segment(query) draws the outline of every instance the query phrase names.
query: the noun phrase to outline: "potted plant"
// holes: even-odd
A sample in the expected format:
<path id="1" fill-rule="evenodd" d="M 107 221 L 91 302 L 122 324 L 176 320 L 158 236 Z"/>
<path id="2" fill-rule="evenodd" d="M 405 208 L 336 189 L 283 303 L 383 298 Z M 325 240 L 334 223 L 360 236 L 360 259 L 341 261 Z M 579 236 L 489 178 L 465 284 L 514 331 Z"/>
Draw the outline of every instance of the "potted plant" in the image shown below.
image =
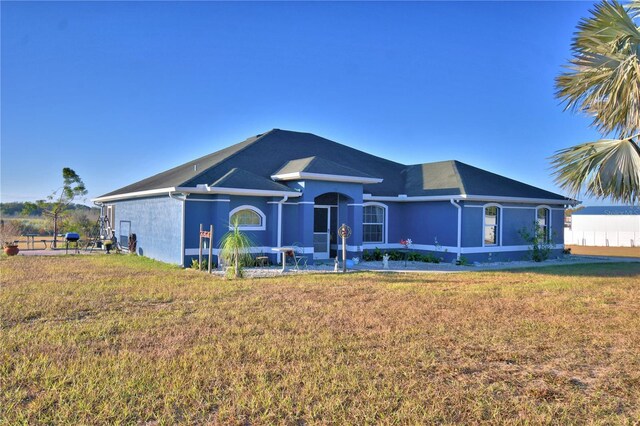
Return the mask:
<path id="1" fill-rule="evenodd" d="M 8 241 L 4 243 L 4 253 L 8 255 L 9 256 L 14 256 L 18 254 L 19 253 L 19 249 L 17 244 L 13 242 L 8 242 Z"/>

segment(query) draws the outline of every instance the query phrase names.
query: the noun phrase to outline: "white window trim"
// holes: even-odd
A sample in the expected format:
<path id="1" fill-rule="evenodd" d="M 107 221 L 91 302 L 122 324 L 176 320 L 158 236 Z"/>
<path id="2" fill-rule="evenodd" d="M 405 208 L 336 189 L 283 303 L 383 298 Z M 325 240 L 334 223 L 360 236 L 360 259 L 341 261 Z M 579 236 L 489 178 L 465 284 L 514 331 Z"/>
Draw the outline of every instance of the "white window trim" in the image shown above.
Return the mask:
<path id="1" fill-rule="evenodd" d="M 256 207 L 249 205 L 242 205 L 235 208 L 229 212 L 229 230 L 234 230 L 231 220 L 232 216 L 236 213 L 242 210 L 252 210 L 260 216 L 261 220 L 261 225 L 257 226 L 239 225 L 238 228 L 242 230 L 253 231 L 261 231 L 266 230 L 266 216 L 261 210 Z"/>
<path id="2" fill-rule="evenodd" d="M 363 244 L 386 244 L 388 241 L 388 205 L 378 202 L 368 202 L 362 204 L 363 212 L 363 219 L 362 223 L 363 229 Z M 368 206 L 375 206 L 382 207 L 384 210 L 383 236 L 383 241 L 379 242 L 364 242 L 364 224 L 375 224 L 373 223 L 364 223 L 364 209 Z"/>
<path id="3" fill-rule="evenodd" d="M 482 217 L 483 224 L 482 225 L 482 247 L 491 247 L 502 246 L 503 214 L 503 206 L 497 203 L 488 203 L 481 206 L 483 207 L 482 212 L 483 212 Z M 486 244 L 485 241 L 486 219 L 486 207 L 498 207 L 498 229 L 497 244 Z"/>
<path id="4" fill-rule="evenodd" d="M 551 240 L 551 236 L 552 216 L 552 210 L 550 206 L 546 205 L 540 205 L 535 207 L 535 215 L 534 220 L 537 226 L 538 220 L 538 213 L 539 209 L 543 209 L 543 208 L 547 209 L 548 213 L 548 222 L 546 225 L 547 229 L 547 233 L 546 237 L 548 242 L 552 241 Z"/>

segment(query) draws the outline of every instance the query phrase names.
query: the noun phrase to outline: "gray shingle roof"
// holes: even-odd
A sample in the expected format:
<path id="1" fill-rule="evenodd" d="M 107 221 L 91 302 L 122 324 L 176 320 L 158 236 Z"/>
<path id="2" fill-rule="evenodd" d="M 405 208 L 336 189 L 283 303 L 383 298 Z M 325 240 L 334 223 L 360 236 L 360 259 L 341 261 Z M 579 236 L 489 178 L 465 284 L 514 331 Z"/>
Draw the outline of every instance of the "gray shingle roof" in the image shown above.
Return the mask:
<path id="1" fill-rule="evenodd" d="M 224 149 L 202 157 L 157 174 L 103 195 L 101 197 L 170 187 L 182 186 L 186 182 L 192 180 L 201 174 L 214 167 L 253 143 L 264 135 L 258 135 L 249 138 L 244 141 L 228 147 Z M 200 183 L 207 184 L 211 182 L 198 182 Z"/>
<path id="2" fill-rule="evenodd" d="M 274 173 L 274 175 L 279 175 L 293 173 L 302 173 L 300 172 L 334 175 L 373 178 L 373 176 L 350 167 L 338 164 L 332 161 L 316 156 L 288 161 L 284 166 Z"/>
<path id="3" fill-rule="evenodd" d="M 276 191 L 285 191 L 296 192 L 291 188 L 266 178 L 238 168 L 234 168 L 212 184 L 209 186 L 220 188 L 241 188 L 257 190 Z"/>
<path id="4" fill-rule="evenodd" d="M 334 174 L 350 176 L 383 178 L 381 183 L 363 185 L 364 192 L 379 196 L 396 196 L 401 193 L 410 196 L 439 195 L 458 195 L 462 194 L 542 198 L 565 200 L 563 196 L 456 161 L 447 161 L 412 165 L 408 166 L 366 153 L 312 134 L 275 129 L 266 133 L 249 138 L 242 142 L 106 194 L 102 197 L 169 187 L 195 187 L 199 184 L 230 186 L 249 189 L 274 188 L 285 191 L 286 186 L 271 181 L 271 176 L 277 173 L 304 171 L 312 173 Z"/>
<path id="5" fill-rule="evenodd" d="M 510 197 L 544 198 L 551 199 L 565 199 L 565 197 L 494 173 L 454 160 L 414 165 L 405 168 L 405 192 L 408 196 L 453 195 L 465 194 L 470 195 L 486 195 Z"/>

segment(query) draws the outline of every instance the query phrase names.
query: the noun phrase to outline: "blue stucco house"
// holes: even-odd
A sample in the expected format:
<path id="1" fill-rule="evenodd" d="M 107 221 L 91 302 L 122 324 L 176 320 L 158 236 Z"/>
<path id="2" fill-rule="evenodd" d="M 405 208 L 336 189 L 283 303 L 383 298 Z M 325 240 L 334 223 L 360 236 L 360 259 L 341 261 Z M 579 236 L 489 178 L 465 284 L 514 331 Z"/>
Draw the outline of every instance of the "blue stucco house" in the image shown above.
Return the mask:
<path id="1" fill-rule="evenodd" d="M 267 254 L 277 261 L 273 247 L 296 245 L 310 261 L 335 257 L 341 247 L 336 230 L 343 222 L 354 230 L 347 242 L 348 257 L 360 256 L 363 251 L 377 248 L 388 250 L 401 248 L 400 240 L 411 238 L 414 251 L 435 252 L 449 260 L 462 256 L 473 262 L 491 259 L 521 259 L 527 254 L 528 246 L 517 231 L 525 227 L 531 228 L 536 221 L 546 230 L 556 255 L 563 249 L 564 209 L 577 201 L 456 161 L 451 161 L 406 165 L 372 155 L 312 134 L 274 129 L 224 149 L 98 197 L 93 201 L 102 207 L 121 242 L 126 244 L 129 234 L 136 233 L 138 254 L 180 265 L 189 265 L 191 258 L 198 254 L 199 226 L 214 224 L 215 248 L 231 222 L 236 220 L 258 245 L 254 251 Z"/>

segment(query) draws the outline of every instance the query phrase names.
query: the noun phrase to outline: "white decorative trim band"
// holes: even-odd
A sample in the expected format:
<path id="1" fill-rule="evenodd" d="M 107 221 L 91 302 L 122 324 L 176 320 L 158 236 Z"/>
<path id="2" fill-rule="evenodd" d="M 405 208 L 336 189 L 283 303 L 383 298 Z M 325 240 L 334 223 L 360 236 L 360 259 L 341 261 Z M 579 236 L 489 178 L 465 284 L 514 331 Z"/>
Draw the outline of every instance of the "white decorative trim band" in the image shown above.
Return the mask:
<path id="1" fill-rule="evenodd" d="M 487 253 L 492 253 L 518 251 L 528 251 L 531 247 L 527 245 L 515 245 L 511 246 L 496 246 L 474 247 L 461 247 L 461 254 Z M 454 246 L 440 246 L 420 244 L 412 244 L 409 249 L 442 252 L 457 253 L 458 248 Z M 402 249 L 406 247 L 398 243 L 389 243 L 387 244 L 363 244 L 363 248 L 366 250 L 372 250 L 376 248 L 383 249 Z M 564 249 L 564 244 L 557 244 L 550 247 L 553 249 Z"/>
<path id="2" fill-rule="evenodd" d="M 250 247 L 249 252 L 253 254 L 258 254 L 263 253 L 266 255 L 272 254 L 273 255 L 278 255 L 280 252 L 272 251 L 273 247 L 265 246 L 260 247 Z M 314 253 L 314 247 L 298 247 L 299 251 L 296 254 L 313 255 Z M 198 255 L 200 250 L 197 248 L 186 248 L 185 251 L 185 255 L 189 256 Z M 220 249 L 216 248 L 212 248 L 212 254 L 218 256 Z M 203 248 L 203 255 L 208 255 L 208 248 Z"/>
<path id="3" fill-rule="evenodd" d="M 347 247 L 347 251 L 356 252 L 364 251 L 363 250 L 363 246 L 348 245 L 347 243 L 346 249 Z M 340 251 L 342 250 L 342 244 L 337 244 L 337 250 Z"/>
<path id="4" fill-rule="evenodd" d="M 187 198 L 186 201 L 193 202 L 229 202 L 232 200 L 228 199 L 199 199 Z"/>

